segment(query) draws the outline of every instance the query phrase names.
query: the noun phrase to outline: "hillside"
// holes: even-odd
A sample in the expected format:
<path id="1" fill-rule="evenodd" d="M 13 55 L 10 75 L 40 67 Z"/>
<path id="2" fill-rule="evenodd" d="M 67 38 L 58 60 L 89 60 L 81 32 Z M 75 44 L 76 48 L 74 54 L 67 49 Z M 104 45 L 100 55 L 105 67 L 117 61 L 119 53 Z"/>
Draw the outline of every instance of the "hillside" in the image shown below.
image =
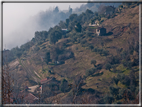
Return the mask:
<path id="1" fill-rule="evenodd" d="M 137 96 L 139 92 L 138 85 L 139 87 L 139 20 L 139 8 L 138 4 L 134 3 L 129 5 L 123 4 L 114 10 L 113 9 L 113 13 L 105 14 L 99 13 L 95 14 L 91 11 L 87 10 L 83 13 L 79 15 L 75 14 L 70 15 L 66 21 L 61 23 L 48 31 L 35 32 L 35 37 L 29 42 L 21 46 L 20 49 L 17 46 L 15 49 L 17 53 L 18 57 L 14 60 L 9 63 L 9 68 L 10 72 L 14 75 L 14 80 L 16 81 L 12 87 L 16 90 L 18 86 L 19 92 L 26 86 L 30 87 L 36 85 L 42 85 L 43 87 L 39 102 L 44 103 L 75 103 L 79 104 L 92 103 L 97 103 L 102 104 L 109 103 L 117 103 L 115 104 L 128 103 L 132 104 L 134 103 L 138 103 L 138 98 Z M 106 28 L 106 33 L 102 35 L 98 36 L 95 32 L 99 29 L 98 26 L 89 26 L 89 22 L 95 23 L 95 21 L 99 21 L 98 23 L 100 28 Z M 44 84 L 41 83 L 41 80 L 45 79 L 52 80 Z M 105 6 L 105 9 L 110 8 L 114 9 L 114 7 Z M 37 97 L 38 97 L 38 93 L 32 92 Z"/>

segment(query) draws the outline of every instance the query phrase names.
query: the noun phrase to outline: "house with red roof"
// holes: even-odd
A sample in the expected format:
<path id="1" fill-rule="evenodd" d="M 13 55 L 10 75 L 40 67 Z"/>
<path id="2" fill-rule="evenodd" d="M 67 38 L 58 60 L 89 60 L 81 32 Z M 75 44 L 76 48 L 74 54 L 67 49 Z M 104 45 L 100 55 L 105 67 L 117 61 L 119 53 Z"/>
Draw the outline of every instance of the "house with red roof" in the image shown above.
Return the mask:
<path id="1" fill-rule="evenodd" d="M 40 80 L 40 83 L 43 84 L 49 81 L 48 80 L 47 78 Z"/>

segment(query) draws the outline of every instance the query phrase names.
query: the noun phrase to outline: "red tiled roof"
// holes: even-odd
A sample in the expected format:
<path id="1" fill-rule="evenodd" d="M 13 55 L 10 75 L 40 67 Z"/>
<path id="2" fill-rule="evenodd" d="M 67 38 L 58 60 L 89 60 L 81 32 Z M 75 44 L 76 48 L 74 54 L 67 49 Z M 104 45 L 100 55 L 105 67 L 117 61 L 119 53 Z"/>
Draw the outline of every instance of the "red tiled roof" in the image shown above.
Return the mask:
<path id="1" fill-rule="evenodd" d="M 42 84 L 47 82 L 48 81 L 46 77 L 45 79 L 43 79 L 40 81 L 41 83 Z"/>
<path id="2" fill-rule="evenodd" d="M 52 80 L 52 78 L 49 79 L 45 78 L 47 79 L 43 79 L 40 81 L 42 85 L 43 84 L 46 83 Z"/>

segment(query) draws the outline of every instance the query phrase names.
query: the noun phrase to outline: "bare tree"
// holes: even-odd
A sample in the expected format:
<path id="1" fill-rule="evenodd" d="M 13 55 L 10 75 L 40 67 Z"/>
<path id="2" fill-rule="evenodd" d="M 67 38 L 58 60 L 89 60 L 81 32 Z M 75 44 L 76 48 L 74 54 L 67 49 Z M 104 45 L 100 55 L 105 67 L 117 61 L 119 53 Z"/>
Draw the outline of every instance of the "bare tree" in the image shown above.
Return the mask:
<path id="1" fill-rule="evenodd" d="M 8 64 L 4 64 L 6 65 L 2 66 L 2 104 L 10 104 L 12 102 L 10 97 L 12 92 L 12 87 L 11 89 L 12 83 L 13 81 L 9 72 L 9 68 Z"/>

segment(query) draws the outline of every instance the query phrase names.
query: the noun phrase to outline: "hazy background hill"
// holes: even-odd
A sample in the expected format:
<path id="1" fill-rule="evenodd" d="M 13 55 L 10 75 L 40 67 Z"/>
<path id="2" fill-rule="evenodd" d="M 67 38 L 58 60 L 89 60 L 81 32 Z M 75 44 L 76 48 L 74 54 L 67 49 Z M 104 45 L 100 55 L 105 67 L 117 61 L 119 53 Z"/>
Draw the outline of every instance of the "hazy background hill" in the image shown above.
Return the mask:
<path id="1" fill-rule="evenodd" d="M 17 12 L 19 6 L 16 5 L 15 7 L 13 6 L 14 10 L 16 6 L 17 7 L 15 11 L 17 11 L 14 13 L 20 14 L 19 16 L 14 14 L 13 14 L 10 13 L 11 9 L 7 14 L 7 11 L 6 11 L 9 5 L 4 6 L 4 32 L 3 49 L 11 49 L 17 46 L 19 47 L 23 44 L 31 40 L 34 36 L 34 32 L 37 31 L 45 30 L 48 31 L 50 27 L 52 27 L 56 25 L 61 21 L 65 21 L 66 17 L 67 19 L 71 13 L 76 13 L 80 14 L 83 12 L 81 11 L 86 11 L 87 8 L 91 9 L 93 11 L 97 11 L 98 8 L 100 4 L 98 3 L 97 5 L 93 3 L 88 3 L 90 4 L 85 4 L 80 7 L 79 7 L 76 9 L 71 7 L 71 6 L 67 9 L 61 10 L 60 7 L 50 7 L 52 8 L 46 7 L 50 9 L 46 10 L 41 10 L 38 14 L 38 11 L 36 14 L 36 11 L 37 9 L 34 10 L 34 8 L 28 9 L 31 11 L 33 9 L 34 13 L 33 11 L 34 14 L 30 15 L 29 14 L 28 10 L 20 13 L 20 11 Z M 12 18 L 11 19 L 7 19 L 6 17 L 8 13 L 9 15 L 8 17 Z M 12 17 L 12 15 L 15 17 Z M 107 2 L 106 5 L 108 4 Z M 23 18 L 26 17 L 25 19 Z M 37 8 L 39 8 L 38 6 Z M 25 6 L 26 8 L 26 5 Z M 29 16 L 31 17 L 28 17 Z"/>

